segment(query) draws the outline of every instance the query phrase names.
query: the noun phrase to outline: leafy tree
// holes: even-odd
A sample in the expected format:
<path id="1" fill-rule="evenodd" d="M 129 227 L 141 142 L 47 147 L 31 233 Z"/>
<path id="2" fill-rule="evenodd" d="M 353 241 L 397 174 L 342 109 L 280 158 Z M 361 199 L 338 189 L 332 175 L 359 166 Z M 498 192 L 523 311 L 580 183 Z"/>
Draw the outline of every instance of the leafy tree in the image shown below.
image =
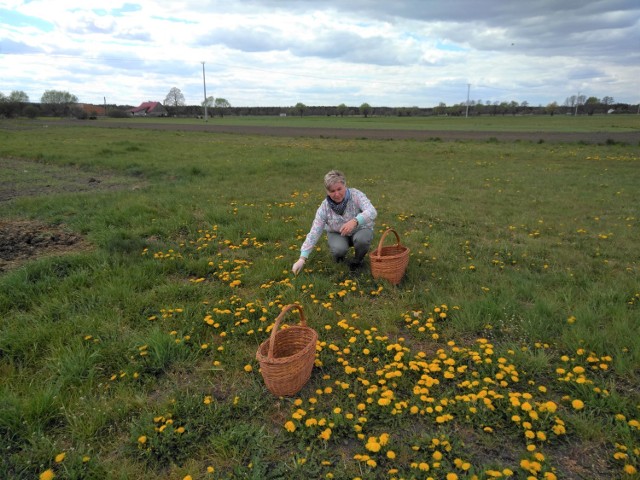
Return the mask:
<path id="1" fill-rule="evenodd" d="M 367 103 L 366 102 L 360 105 L 359 109 L 360 112 L 366 119 L 372 110 L 371 106 Z"/>
<path id="2" fill-rule="evenodd" d="M 214 104 L 215 109 L 217 110 L 221 118 L 224 114 L 224 110 L 231 107 L 230 103 L 225 99 L 223 98 L 216 98 Z"/>
<path id="3" fill-rule="evenodd" d="M 71 104 L 78 102 L 78 98 L 74 95 L 66 91 L 46 90 L 41 97 L 41 104 L 50 106 L 48 107 L 49 113 L 55 115 L 69 115 L 71 112 Z"/>
<path id="4" fill-rule="evenodd" d="M 29 103 L 29 98 L 27 94 L 23 91 L 13 90 L 10 94 L 8 98 L 8 101 L 12 102 L 23 103 Z"/>
<path id="5" fill-rule="evenodd" d="M 214 103 L 214 97 L 212 96 L 210 96 L 206 98 L 206 100 L 201 103 L 202 107 L 212 107 Z"/>
<path id="6" fill-rule="evenodd" d="M 602 104 L 606 106 L 612 105 L 614 102 L 614 101 L 613 97 L 609 96 L 606 96 L 602 98 Z"/>
<path id="7" fill-rule="evenodd" d="M 342 118 L 346 112 L 347 108 L 347 106 L 343 103 L 341 103 L 341 104 L 337 106 L 337 112 Z"/>
<path id="8" fill-rule="evenodd" d="M 180 89 L 173 87 L 169 92 L 166 97 L 164 101 L 164 105 L 167 106 L 177 107 L 185 105 L 185 98 Z"/>
<path id="9" fill-rule="evenodd" d="M 303 116 L 306 109 L 307 108 L 306 105 L 300 102 L 299 102 L 295 105 L 294 109 L 297 113 L 298 112 L 301 117 Z"/>
<path id="10" fill-rule="evenodd" d="M 545 111 L 551 115 L 549 116 L 553 116 L 558 110 L 558 105 L 555 101 L 550 103 L 545 107 Z"/>
<path id="11" fill-rule="evenodd" d="M 78 102 L 78 97 L 66 91 L 46 90 L 43 94 L 41 98 L 41 103 L 46 104 L 69 104 Z"/>
<path id="12" fill-rule="evenodd" d="M 600 100 L 596 97 L 592 96 L 586 100 L 584 104 L 585 108 L 586 111 L 589 116 L 593 115 L 597 107 L 600 103 Z"/>

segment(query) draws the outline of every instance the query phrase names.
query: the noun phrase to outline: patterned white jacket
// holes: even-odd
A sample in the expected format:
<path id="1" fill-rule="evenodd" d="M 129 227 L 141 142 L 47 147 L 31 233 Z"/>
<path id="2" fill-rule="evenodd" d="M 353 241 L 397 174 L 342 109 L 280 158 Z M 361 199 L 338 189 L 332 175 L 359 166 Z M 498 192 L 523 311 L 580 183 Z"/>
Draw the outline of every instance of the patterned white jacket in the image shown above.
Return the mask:
<path id="1" fill-rule="evenodd" d="M 326 198 L 323 201 L 317 210 L 310 230 L 301 248 L 301 256 L 308 258 L 311 252 L 324 231 L 335 232 L 339 232 L 343 225 L 354 218 L 358 220 L 358 225 L 357 229 L 367 229 L 372 230 L 374 227 L 374 221 L 378 213 L 364 193 L 354 188 L 349 188 L 351 197 L 347 204 L 345 211 L 343 215 L 339 215 L 332 210 Z"/>

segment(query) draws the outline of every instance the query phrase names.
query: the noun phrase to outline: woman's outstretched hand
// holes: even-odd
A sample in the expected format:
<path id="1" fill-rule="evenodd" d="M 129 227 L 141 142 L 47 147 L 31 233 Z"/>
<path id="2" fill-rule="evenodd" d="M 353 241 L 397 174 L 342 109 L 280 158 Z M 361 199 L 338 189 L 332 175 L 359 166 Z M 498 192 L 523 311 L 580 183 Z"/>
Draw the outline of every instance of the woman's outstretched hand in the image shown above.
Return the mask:
<path id="1" fill-rule="evenodd" d="M 292 272 L 297 275 L 302 269 L 305 263 L 305 259 L 303 258 L 301 258 L 293 264 L 292 268 Z"/>

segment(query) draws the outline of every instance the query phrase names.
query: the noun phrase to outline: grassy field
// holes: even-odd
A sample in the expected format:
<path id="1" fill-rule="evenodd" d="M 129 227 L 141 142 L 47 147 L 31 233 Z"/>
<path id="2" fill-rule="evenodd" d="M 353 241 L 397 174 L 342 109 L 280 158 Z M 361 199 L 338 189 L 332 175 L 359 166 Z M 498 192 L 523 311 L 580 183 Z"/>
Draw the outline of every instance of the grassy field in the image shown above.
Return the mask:
<path id="1" fill-rule="evenodd" d="M 0 222 L 36 221 L 83 236 L 88 246 L 67 253 L 39 257 L 0 275 L 0 478 L 50 478 L 256 478 L 457 478 L 632 479 L 640 467 L 640 222 L 640 151 L 638 146 L 482 142 L 388 141 L 256 137 L 126 129 L 58 128 L 52 122 L 48 128 L 0 129 L 0 189 L 10 184 L 27 193 L 1 203 Z M 289 271 L 324 193 L 321 178 L 332 167 L 344 170 L 351 186 L 364 190 L 378 209 L 375 246 L 387 228 L 393 228 L 412 253 L 405 277 L 398 287 L 332 263 L 324 239 L 299 277 Z M 316 363 L 310 382 L 293 398 L 276 398 L 267 392 L 254 355 L 283 306 L 299 302 L 309 323 L 319 334 Z M 596 126 L 585 116 L 581 129 L 635 128 L 612 115 Z M 561 118 L 553 129 L 572 129 L 583 118 Z M 519 128 L 510 120 L 491 128 Z M 285 316 L 290 326 L 298 322 L 298 313 Z"/>
<path id="2" fill-rule="evenodd" d="M 209 116 L 207 123 L 211 125 L 237 125 L 323 128 L 387 129 L 396 130 L 473 131 L 489 132 L 493 131 L 514 132 L 640 132 L 640 115 L 595 115 L 591 116 L 581 115 L 575 117 L 563 115 L 545 116 L 515 116 L 509 115 L 470 117 L 466 118 L 441 116 L 423 117 L 399 117 L 373 116 L 366 118 L 359 116 L 331 117 L 289 115 L 285 117 L 251 116 Z M 130 123 L 149 123 L 204 124 L 204 119 L 144 118 L 124 119 Z M 120 123 L 123 119 L 104 119 L 109 122 Z M 58 119 L 47 118 L 46 121 L 55 123 Z"/>

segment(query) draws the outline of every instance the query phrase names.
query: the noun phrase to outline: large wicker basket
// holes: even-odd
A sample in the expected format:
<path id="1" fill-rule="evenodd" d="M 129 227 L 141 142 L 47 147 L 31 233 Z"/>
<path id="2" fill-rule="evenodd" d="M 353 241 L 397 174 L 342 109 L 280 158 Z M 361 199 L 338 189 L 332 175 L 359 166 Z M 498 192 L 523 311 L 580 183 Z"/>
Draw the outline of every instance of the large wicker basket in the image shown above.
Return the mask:
<path id="1" fill-rule="evenodd" d="M 291 304 L 284 307 L 276 320 L 272 330 L 270 338 L 261 344 L 258 349 L 256 355 L 266 387 L 276 396 L 292 396 L 301 390 L 310 378 L 315 359 L 318 335 L 315 330 L 307 326 L 302 307 L 297 304 Z M 297 308 L 300 318 L 300 324 L 279 330 L 280 322 L 287 312 L 293 308 Z"/>
<path id="2" fill-rule="evenodd" d="M 390 228 L 386 230 L 380 239 L 378 247 L 375 251 L 370 253 L 370 259 L 371 271 L 373 278 L 383 278 L 395 285 L 399 284 L 405 273 L 408 264 L 410 251 L 408 247 L 401 245 L 399 236 L 396 231 Z M 396 245 L 386 246 L 382 247 L 386 237 L 391 232 L 395 235 L 397 241 Z"/>

